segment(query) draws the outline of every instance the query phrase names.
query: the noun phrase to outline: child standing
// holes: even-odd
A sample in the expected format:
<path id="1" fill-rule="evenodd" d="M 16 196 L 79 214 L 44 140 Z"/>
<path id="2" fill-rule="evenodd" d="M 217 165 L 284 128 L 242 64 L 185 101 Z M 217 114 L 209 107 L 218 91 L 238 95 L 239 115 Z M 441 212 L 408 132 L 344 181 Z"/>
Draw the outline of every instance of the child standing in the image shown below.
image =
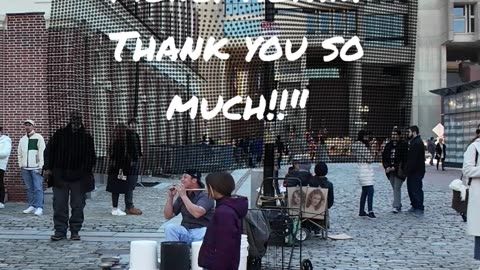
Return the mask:
<path id="1" fill-rule="evenodd" d="M 238 269 L 240 258 L 240 254 L 241 236 L 243 231 L 242 220 L 246 215 L 248 210 L 248 202 L 247 198 L 241 197 L 235 197 L 231 195 L 235 188 L 235 183 L 233 178 L 230 174 L 222 172 L 210 173 L 206 178 L 206 184 L 209 197 L 216 200 L 216 207 L 213 219 L 208 226 L 206 232 L 199 254 L 198 265 L 205 269 L 214 270 L 229 270 Z"/>
<path id="2" fill-rule="evenodd" d="M 358 179 L 361 186 L 362 190 L 360 201 L 360 207 L 359 216 L 363 217 L 366 216 L 373 219 L 376 217 L 373 211 L 374 182 L 374 174 L 371 162 L 372 163 L 374 159 L 374 156 L 370 148 L 369 141 L 369 135 L 363 130 L 358 131 L 358 137 L 356 142 L 352 146 L 352 151 L 358 163 Z M 368 215 L 365 211 L 365 204 L 367 200 L 368 206 Z"/>

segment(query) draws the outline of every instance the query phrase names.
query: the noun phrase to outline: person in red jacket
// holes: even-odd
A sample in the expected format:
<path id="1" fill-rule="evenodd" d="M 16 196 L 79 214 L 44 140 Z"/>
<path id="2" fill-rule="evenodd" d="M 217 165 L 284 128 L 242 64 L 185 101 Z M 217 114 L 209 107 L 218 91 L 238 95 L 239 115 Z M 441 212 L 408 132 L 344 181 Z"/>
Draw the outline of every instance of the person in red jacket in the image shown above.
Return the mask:
<path id="1" fill-rule="evenodd" d="M 248 199 L 244 197 L 235 197 L 231 195 L 235 188 L 235 183 L 233 177 L 228 173 L 218 172 L 209 174 L 206 178 L 206 184 L 209 197 L 216 200 L 216 207 L 214 216 L 211 222 L 208 226 L 199 254 L 198 265 L 206 270 L 234 270 L 238 269 L 240 259 L 240 254 L 241 236 L 243 231 L 242 220 L 246 215 L 248 210 Z"/>

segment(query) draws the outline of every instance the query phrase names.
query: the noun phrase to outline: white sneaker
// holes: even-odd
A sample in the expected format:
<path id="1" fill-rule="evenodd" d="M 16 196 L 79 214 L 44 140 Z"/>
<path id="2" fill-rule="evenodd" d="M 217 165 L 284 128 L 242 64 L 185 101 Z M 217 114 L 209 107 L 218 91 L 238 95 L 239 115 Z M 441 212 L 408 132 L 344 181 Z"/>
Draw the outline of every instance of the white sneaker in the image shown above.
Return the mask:
<path id="1" fill-rule="evenodd" d="M 6 206 L 2 203 L 0 203 L 0 209 L 6 208 L 4 207 Z"/>
<path id="2" fill-rule="evenodd" d="M 43 215 L 43 209 L 41 208 L 37 208 L 34 213 L 35 215 L 39 216 Z"/>
<path id="3" fill-rule="evenodd" d="M 392 212 L 396 214 L 400 212 L 399 211 L 397 208 L 394 208 L 393 207 Z"/>
<path id="4" fill-rule="evenodd" d="M 127 214 L 121 210 L 117 208 L 113 208 L 112 211 L 112 215 L 115 216 L 124 216 Z"/>
<path id="5" fill-rule="evenodd" d="M 32 206 L 30 206 L 22 212 L 25 214 L 28 214 L 34 212 L 36 209 Z"/>

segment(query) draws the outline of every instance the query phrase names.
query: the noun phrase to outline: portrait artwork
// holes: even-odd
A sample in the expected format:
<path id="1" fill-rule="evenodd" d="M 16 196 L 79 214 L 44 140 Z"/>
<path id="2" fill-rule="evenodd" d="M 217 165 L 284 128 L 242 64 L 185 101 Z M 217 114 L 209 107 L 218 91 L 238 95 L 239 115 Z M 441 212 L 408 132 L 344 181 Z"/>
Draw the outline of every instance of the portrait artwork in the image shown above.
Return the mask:
<path id="1" fill-rule="evenodd" d="M 302 217 L 306 218 L 319 219 L 324 219 L 325 217 L 326 207 L 327 203 L 328 189 L 326 189 L 309 187 L 307 188 L 305 204 L 304 205 Z"/>

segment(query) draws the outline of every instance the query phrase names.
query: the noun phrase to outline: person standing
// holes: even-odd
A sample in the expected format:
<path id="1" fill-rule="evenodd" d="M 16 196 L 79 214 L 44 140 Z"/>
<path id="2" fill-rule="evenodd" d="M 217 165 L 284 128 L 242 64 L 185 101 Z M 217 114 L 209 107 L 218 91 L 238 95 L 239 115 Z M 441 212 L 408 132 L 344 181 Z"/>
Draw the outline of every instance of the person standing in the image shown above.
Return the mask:
<path id="1" fill-rule="evenodd" d="M 480 124 L 476 130 L 476 136 L 468 147 L 464 154 L 464 158 L 462 171 L 464 179 L 468 179 L 467 184 L 469 187 L 469 191 L 467 211 L 467 234 L 474 236 L 474 259 L 480 260 L 480 208 L 477 206 L 480 205 L 480 165 L 478 162 L 478 158 L 480 150 Z"/>
<path id="2" fill-rule="evenodd" d="M 96 157 L 93 138 L 86 130 L 82 122 L 82 117 L 79 111 L 75 111 L 70 114 L 70 123 L 64 128 L 57 130 L 49 141 L 45 154 L 45 176 L 53 179 L 53 207 L 54 213 L 53 218 L 55 233 L 49 238 L 53 241 L 57 241 L 66 239 L 67 229 L 70 229 L 71 235 L 70 240 L 81 240 L 79 233 L 82 227 L 84 219 L 84 210 L 86 197 L 86 193 L 91 191 L 95 187 L 92 185 L 93 177 L 92 170 L 96 163 Z M 71 215 L 69 218 L 69 201 L 71 209 Z"/>
<path id="3" fill-rule="evenodd" d="M 5 207 L 5 192 L 4 179 L 4 175 L 6 171 L 9 158 L 10 154 L 11 154 L 12 144 L 11 139 L 6 135 L 4 135 L 3 131 L 3 127 L 0 126 L 0 209 L 6 208 Z"/>
<path id="4" fill-rule="evenodd" d="M 369 137 L 365 130 L 360 130 L 358 133 L 357 140 L 352 146 L 352 151 L 358 163 L 359 170 L 358 173 L 358 179 L 361 186 L 362 190 L 360 201 L 360 207 L 359 216 L 364 217 L 368 217 L 374 219 L 376 217 L 373 211 L 374 182 L 374 172 L 372 167 L 372 163 L 374 160 L 374 154 L 373 154 L 369 144 Z M 365 211 L 365 204 L 368 200 L 368 215 Z"/>
<path id="5" fill-rule="evenodd" d="M 44 160 L 45 142 L 43 137 L 39 134 L 35 132 L 35 124 L 33 120 L 26 120 L 24 123 L 26 133 L 20 140 L 18 147 L 18 161 L 22 177 L 27 189 L 28 204 L 28 208 L 22 212 L 26 214 L 33 213 L 38 216 L 43 214 L 44 195 L 43 186 L 42 168 L 44 164 Z"/>
<path id="6" fill-rule="evenodd" d="M 143 156 L 140 138 L 139 134 L 136 131 L 137 120 L 135 118 L 131 118 L 128 122 L 127 135 L 127 155 L 130 167 L 127 175 L 129 179 L 128 180 L 129 183 L 133 183 L 128 191 L 128 197 L 131 199 L 126 207 L 126 213 L 130 215 L 141 215 L 142 211 L 139 209 L 134 207 L 133 202 L 133 190 L 134 190 L 138 180 L 139 170 L 139 159 Z"/>
<path id="7" fill-rule="evenodd" d="M 406 142 L 401 139 L 401 133 L 400 129 L 394 129 L 391 135 L 391 139 L 386 145 L 383 151 L 382 156 L 382 163 L 385 170 L 386 175 L 390 182 L 393 190 L 393 197 L 394 197 L 392 205 L 393 208 L 392 213 L 398 213 L 402 210 L 401 195 L 401 190 L 405 177 L 403 172 L 406 164 L 407 158 L 408 146 Z"/>
<path id="8" fill-rule="evenodd" d="M 431 156 L 430 163 L 431 166 L 435 165 L 433 163 L 433 162 L 435 155 L 436 148 L 435 143 L 435 141 L 433 137 L 431 137 L 427 142 L 427 150 Z"/>
<path id="9" fill-rule="evenodd" d="M 437 160 L 437 171 L 439 168 L 439 164 L 441 161 L 442 166 L 442 170 L 445 171 L 444 164 L 444 163 L 446 156 L 446 146 L 444 143 L 443 138 L 439 138 L 439 140 L 436 146 L 435 152 L 435 156 Z"/>
<path id="10" fill-rule="evenodd" d="M 110 154 L 111 166 L 109 170 L 109 174 L 107 184 L 106 191 L 112 193 L 112 215 L 117 216 L 124 216 L 127 214 L 139 215 L 143 213 L 138 209 L 134 208 L 133 203 L 133 190 L 137 182 L 137 178 L 135 176 L 135 165 L 132 161 L 132 150 L 136 148 L 130 145 L 136 141 L 127 139 L 127 128 L 125 124 L 120 124 L 115 128 L 114 135 L 114 140 L 110 148 Z M 125 212 L 118 208 L 118 205 L 120 194 L 124 194 L 125 204 Z"/>
<path id="11" fill-rule="evenodd" d="M 199 252 L 198 265 L 204 269 L 215 270 L 229 270 L 238 269 L 240 261 L 240 254 L 241 238 L 243 230 L 242 219 L 246 216 L 248 209 L 248 199 L 244 197 L 236 197 L 231 195 L 235 188 L 235 183 L 233 178 L 230 174 L 222 172 L 210 173 L 206 178 L 206 182 L 209 198 L 215 199 L 216 203 L 215 211 L 212 220 L 208 225 L 202 245 Z"/>
<path id="12" fill-rule="evenodd" d="M 407 177 L 407 187 L 412 207 L 407 211 L 416 217 L 421 217 L 424 213 L 424 203 L 423 180 L 425 173 L 425 148 L 422 140 L 419 134 L 419 130 L 417 126 L 411 126 L 408 130 L 409 147 L 407 157 L 407 164 L 405 168 L 405 172 Z"/>

